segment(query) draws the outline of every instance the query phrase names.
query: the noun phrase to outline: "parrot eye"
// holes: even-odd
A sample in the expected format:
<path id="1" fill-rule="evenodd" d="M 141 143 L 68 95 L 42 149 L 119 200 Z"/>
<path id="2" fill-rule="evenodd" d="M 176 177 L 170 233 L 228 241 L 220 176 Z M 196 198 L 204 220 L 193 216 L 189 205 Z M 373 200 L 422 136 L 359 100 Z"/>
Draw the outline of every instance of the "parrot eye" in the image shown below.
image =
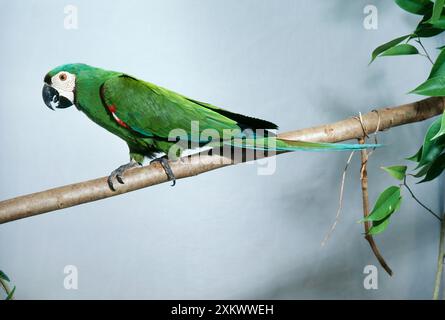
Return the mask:
<path id="1" fill-rule="evenodd" d="M 67 79 L 67 75 L 65 73 L 61 73 L 59 76 L 59 78 L 61 81 L 65 81 Z"/>

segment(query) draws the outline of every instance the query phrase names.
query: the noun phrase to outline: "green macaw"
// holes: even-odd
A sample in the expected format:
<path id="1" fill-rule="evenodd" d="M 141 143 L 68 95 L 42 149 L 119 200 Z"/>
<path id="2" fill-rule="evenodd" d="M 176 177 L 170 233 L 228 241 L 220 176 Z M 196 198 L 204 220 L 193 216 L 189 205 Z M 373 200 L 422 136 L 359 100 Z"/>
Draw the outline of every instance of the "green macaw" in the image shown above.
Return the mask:
<path id="1" fill-rule="evenodd" d="M 353 150 L 374 147 L 378 145 L 316 143 L 299 141 L 291 141 L 279 139 L 269 130 L 278 128 L 275 123 L 231 112 L 187 97 L 120 72 L 110 71 L 83 64 L 66 64 L 51 70 L 44 78 L 44 86 L 42 92 L 44 102 L 50 109 L 65 108 L 75 105 L 77 109 L 83 112 L 94 122 L 127 142 L 130 155 L 130 162 L 119 167 L 110 174 L 108 180 L 110 188 L 114 191 L 113 180 L 123 183 L 122 175 L 127 169 L 140 165 L 145 156 L 161 163 L 169 179 L 175 183 L 175 178 L 165 156 L 154 158 L 159 153 L 168 154 L 169 158 L 179 158 L 183 149 L 191 148 L 192 143 L 202 146 L 220 147 L 225 146 L 276 152 L 303 150 Z M 217 134 L 217 138 L 207 136 L 203 138 L 200 133 L 210 130 Z M 191 124 L 194 120 L 198 122 L 200 134 L 194 134 Z M 180 145 L 172 155 L 170 151 L 173 145 Z"/>

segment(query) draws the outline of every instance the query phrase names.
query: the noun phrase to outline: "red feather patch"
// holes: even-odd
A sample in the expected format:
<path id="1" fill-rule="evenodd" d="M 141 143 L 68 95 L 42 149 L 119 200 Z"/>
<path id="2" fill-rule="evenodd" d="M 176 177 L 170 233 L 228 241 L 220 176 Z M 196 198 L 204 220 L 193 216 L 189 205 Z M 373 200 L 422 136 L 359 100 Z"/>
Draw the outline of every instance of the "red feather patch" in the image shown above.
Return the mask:
<path id="1" fill-rule="evenodd" d="M 116 108 L 114 105 L 110 105 L 109 107 L 108 105 L 108 110 L 112 113 L 113 117 L 119 125 L 125 128 L 129 128 L 129 126 L 123 121 L 119 118 L 117 116 L 115 113 L 117 109 Z"/>
<path id="2" fill-rule="evenodd" d="M 115 113 L 116 111 L 116 107 L 114 105 L 110 105 L 109 107 L 108 105 L 108 109 L 111 113 Z"/>

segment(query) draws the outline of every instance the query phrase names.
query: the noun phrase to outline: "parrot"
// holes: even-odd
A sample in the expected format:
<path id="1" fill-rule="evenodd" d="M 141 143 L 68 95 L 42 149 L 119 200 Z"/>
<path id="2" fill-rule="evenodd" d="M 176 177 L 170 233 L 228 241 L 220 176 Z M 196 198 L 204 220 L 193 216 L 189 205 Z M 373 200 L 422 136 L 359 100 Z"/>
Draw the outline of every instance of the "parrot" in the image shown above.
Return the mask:
<path id="1" fill-rule="evenodd" d="M 124 140 L 128 145 L 130 161 L 112 171 L 107 180 L 110 189 L 115 190 L 114 181 L 124 185 L 123 173 L 128 169 L 142 165 L 144 158 L 152 159 L 150 163 L 159 162 L 163 168 L 168 179 L 175 185 L 176 180 L 168 161 L 179 159 L 184 150 L 190 148 L 192 143 L 199 146 L 223 147 L 284 152 L 300 150 L 318 151 L 327 150 L 358 150 L 381 146 L 376 144 L 352 144 L 322 143 L 279 139 L 274 132 L 279 126 L 269 121 L 229 111 L 210 104 L 193 99 L 149 82 L 141 80 L 122 72 L 111 71 L 81 63 L 73 63 L 59 66 L 48 72 L 44 77 L 42 96 L 45 105 L 52 110 L 63 109 L 74 106 L 91 120 L 108 131 Z M 209 130 L 218 134 L 216 138 L 211 137 L 202 138 L 199 134 L 193 134 L 191 124 L 195 120 L 199 125 L 199 133 Z M 170 133 L 177 129 L 182 133 L 172 137 Z M 174 145 L 181 145 L 173 152 L 169 152 Z M 231 136 L 227 136 L 226 131 L 233 132 Z M 178 138 L 182 143 L 178 143 Z"/>

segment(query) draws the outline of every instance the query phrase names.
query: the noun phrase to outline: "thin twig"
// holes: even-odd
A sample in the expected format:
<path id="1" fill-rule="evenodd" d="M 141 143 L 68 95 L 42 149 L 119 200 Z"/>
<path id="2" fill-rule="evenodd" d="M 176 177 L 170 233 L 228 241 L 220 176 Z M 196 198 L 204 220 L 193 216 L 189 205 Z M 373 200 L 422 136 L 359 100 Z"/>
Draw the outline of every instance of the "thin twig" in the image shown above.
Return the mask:
<path id="1" fill-rule="evenodd" d="M 423 45 L 420 39 L 420 37 L 418 37 L 418 39 L 416 41 L 421 47 L 423 50 L 425 54 L 424 55 L 420 54 L 423 56 L 425 56 L 431 63 L 432 64 L 434 65 L 434 63 L 427 51 Z"/>
<path id="2" fill-rule="evenodd" d="M 368 184 L 367 166 L 368 158 L 368 154 L 366 150 L 361 150 L 361 179 L 363 210 L 363 214 L 365 218 L 369 215 L 369 207 Z M 375 256 L 380 264 L 389 275 L 392 276 L 393 272 L 381 254 L 373 238 L 369 233 L 370 227 L 371 227 L 370 222 L 365 221 L 364 224 L 365 234 L 365 238 L 368 242 Z M 365 138 L 363 137 L 358 139 L 360 144 L 365 144 Z"/>
<path id="3" fill-rule="evenodd" d="M 435 280 L 435 286 L 434 288 L 433 299 L 438 301 L 439 297 L 442 280 L 443 267 L 444 263 L 445 255 L 445 219 L 442 219 L 441 224 L 440 232 L 439 247 L 439 251 L 437 264 L 437 268 Z M 445 217 L 445 213 L 441 216 Z"/>
<path id="4" fill-rule="evenodd" d="M 320 246 L 324 246 L 329 239 L 335 229 L 337 224 L 338 224 L 342 207 L 343 202 L 343 198 L 345 179 L 348 167 L 350 163 L 355 152 L 353 150 L 350 154 L 343 171 L 340 190 L 339 203 L 338 208 L 334 222 L 323 240 Z"/>
<path id="5" fill-rule="evenodd" d="M 406 175 L 403 182 L 403 184 L 409 192 L 414 200 L 425 209 L 440 221 L 442 221 L 442 218 L 437 214 L 425 205 L 416 197 L 411 189 L 408 185 L 406 181 Z"/>

